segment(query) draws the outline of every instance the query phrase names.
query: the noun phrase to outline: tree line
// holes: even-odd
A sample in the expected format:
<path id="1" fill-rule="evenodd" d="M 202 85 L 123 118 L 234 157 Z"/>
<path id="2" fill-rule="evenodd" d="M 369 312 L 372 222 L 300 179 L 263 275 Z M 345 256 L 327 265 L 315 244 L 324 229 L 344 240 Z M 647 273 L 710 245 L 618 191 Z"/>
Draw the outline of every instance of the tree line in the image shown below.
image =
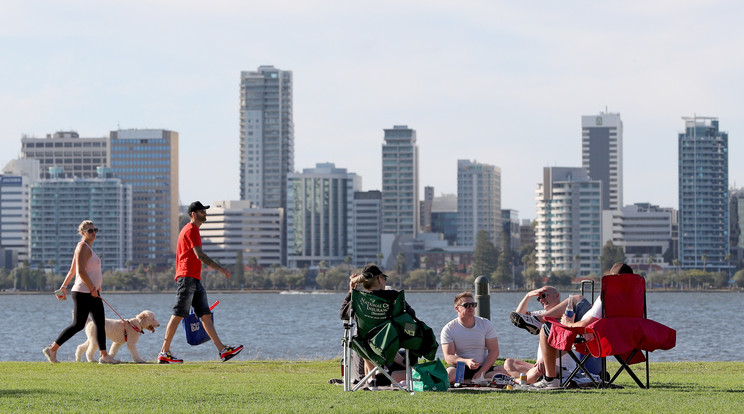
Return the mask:
<path id="1" fill-rule="evenodd" d="M 477 234 L 472 266 L 464 269 L 450 261 L 440 268 L 428 270 L 425 256 L 421 257 L 416 269 L 406 270 L 404 254 L 399 253 L 392 269 L 383 269 L 389 278 L 388 284 L 395 289 L 436 290 L 471 290 L 477 276 L 487 276 L 493 289 L 530 289 L 545 285 L 570 287 L 577 274 L 575 270 L 565 270 L 541 272 L 537 270 L 535 245 L 523 246 L 520 251 L 514 253 L 509 244 L 509 238 L 504 234 L 501 241 L 503 251 L 494 245 L 488 232 L 481 231 Z M 232 276 L 228 280 L 219 273 L 205 266 L 202 273 L 202 282 L 207 289 L 232 290 L 283 290 L 316 289 L 343 291 L 348 289 L 349 275 L 362 270 L 351 265 L 351 257 L 347 256 L 343 264 L 330 267 L 326 261 L 320 262 L 316 269 L 291 269 L 276 265 L 265 267 L 259 265 L 253 256 L 245 264 L 241 252 L 238 253 L 235 265 L 231 266 Z M 735 287 L 744 288 L 744 269 L 738 271 L 731 277 L 724 272 L 708 272 L 704 270 L 680 270 L 678 262 L 674 268 L 663 271 L 651 271 L 645 275 L 650 288 L 673 289 L 717 289 L 729 287 L 729 279 L 733 279 Z M 143 264 L 126 271 L 110 270 L 103 273 L 103 287 L 104 291 L 167 291 L 175 289 L 175 266 L 159 270 Z M 29 267 L 26 261 L 11 270 L 0 268 L 0 291 L 49 291 L 57 289 L 64 280 L 65 275 Z M 626 262 L 624 249 L 609 242 L 603 248 L 600 263 L 602 269 L 609 269 L 614 262 Z M 599 281 L 600 274 L 587 277 Z"/>

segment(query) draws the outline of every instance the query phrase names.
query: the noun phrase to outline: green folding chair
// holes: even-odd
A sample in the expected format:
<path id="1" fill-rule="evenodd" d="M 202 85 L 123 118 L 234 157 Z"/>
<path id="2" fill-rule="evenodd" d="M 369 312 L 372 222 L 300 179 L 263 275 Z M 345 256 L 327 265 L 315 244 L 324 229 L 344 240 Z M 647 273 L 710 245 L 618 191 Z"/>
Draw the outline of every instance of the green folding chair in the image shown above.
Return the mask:
<path id="1" fill-rule="evenodd" d="M 371 378 L 379 373 L 387 377 L 396 388 L 407 391 L 412 390 L 409 355 L 422 356 L 432 360 L 435 356 L 438 344 L 432 330 L 422 322 L 405 312 L 405 295 L 402 290 L 390 299 L 383 298 L 372 293 L 353 290 L 351 298 L 351 320 L 344 321 L 344 337 L 342 341 L 344 353 L 343 380 L 345 391 L 357 391 Z M 362 380 L 353 385 L 351 379 L 351 350 L 356 352 L 363 358 L 372 362 L 375 366 Z M 396 355 L 402 347 L 405 351 L 406 387 L 395 381 L 383 367 L 393 362 Z"/>

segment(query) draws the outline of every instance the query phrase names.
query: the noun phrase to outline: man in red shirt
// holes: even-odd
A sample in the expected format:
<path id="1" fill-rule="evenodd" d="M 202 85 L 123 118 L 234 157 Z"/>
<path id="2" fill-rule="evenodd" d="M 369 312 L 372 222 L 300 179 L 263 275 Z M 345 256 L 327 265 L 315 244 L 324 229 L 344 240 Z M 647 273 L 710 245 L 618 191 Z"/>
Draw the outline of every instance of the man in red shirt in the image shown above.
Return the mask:
<path id="1" fill-rule="evenodd" d="M 173 313 L 166 328 L 164 341 L 157 362 L 161 364 L 174 363 L 183 363 L 182 359 L 177 358 L 170 353 L 170 344 L 182 319 L 188 316 L 190 308 L 194 307 L 194 312 L 201 320 L 206 332 L 217 348 L 223 363 L 243 351 L 243 344 L 235 347 L 224 345 L 219 338 L 215 329 L 208 303 L 206 292 L 201 283 L 201 268 L 203 263 L 223 273 L 226 278 L 230 278 L 231 274 L 230 270 L 222 266 L 209 257 L 203 252 L 199 230 L 200 225 L 207 220 L 206 210 L 211 206 L 204 206 L 201 202 L 197 201 L 190 204 L 188 212 L 191 221 L 183 227 L 179 235 L 177 246 L 177 258 L 175 279 L 177 283 L 177 302 L 173 309 Z"/>

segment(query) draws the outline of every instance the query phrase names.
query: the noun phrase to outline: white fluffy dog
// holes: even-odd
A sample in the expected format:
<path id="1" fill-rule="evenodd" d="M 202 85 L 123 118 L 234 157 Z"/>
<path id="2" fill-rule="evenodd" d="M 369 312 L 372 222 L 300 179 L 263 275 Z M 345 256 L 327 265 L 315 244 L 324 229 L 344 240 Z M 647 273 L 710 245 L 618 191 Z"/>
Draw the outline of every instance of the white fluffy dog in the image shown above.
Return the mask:
<path id="1" fill-rule="evenodd" d="M 111 357 L 115 357 L 121 346 L 126 343 L 133 360 L 138 363 L 146 362 L 139 355 L 136 345 L 141 335 L 145 329 L 149 330 L 154 333 L 156 327 L 160 326 L 159 322 L 155 319 L 154 313 L 148 310 L 144 310 L 136 316 L 136 318 L 128 319 L 125 324 L 121 319 L 105 319 L 105 327 L 106 337 L 113 341 L 108 353 Z M 75 353 L 76 361 L 81 361 L 84 352 L 86 355 L 87 361 L 91 362 L 95 361 L 94 356 L 95 352 L 99 349 L 96 337 L 95 326 L 93 322 L 89 320 L 86 325 L 85 331 L 87 338 L 86 342 L 78 346 Z M 136 331 L 133 326 L 137 328 L 140 332 Z"/>

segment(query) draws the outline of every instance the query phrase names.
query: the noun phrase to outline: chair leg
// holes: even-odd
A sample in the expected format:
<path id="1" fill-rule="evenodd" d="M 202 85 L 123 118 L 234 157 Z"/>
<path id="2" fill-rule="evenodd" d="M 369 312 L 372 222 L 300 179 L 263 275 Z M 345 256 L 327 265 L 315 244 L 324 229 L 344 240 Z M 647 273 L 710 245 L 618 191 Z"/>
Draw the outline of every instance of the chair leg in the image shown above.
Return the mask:
<path id="1" fill-rule="evenodd" d="M 412 368 L 410 364 L 409 355 L 409 351 L 407 348 L 405 351 L 406 373 L 406 385 L 405 390 L 409 392 L 413 390 L 412 385 Z"/>

